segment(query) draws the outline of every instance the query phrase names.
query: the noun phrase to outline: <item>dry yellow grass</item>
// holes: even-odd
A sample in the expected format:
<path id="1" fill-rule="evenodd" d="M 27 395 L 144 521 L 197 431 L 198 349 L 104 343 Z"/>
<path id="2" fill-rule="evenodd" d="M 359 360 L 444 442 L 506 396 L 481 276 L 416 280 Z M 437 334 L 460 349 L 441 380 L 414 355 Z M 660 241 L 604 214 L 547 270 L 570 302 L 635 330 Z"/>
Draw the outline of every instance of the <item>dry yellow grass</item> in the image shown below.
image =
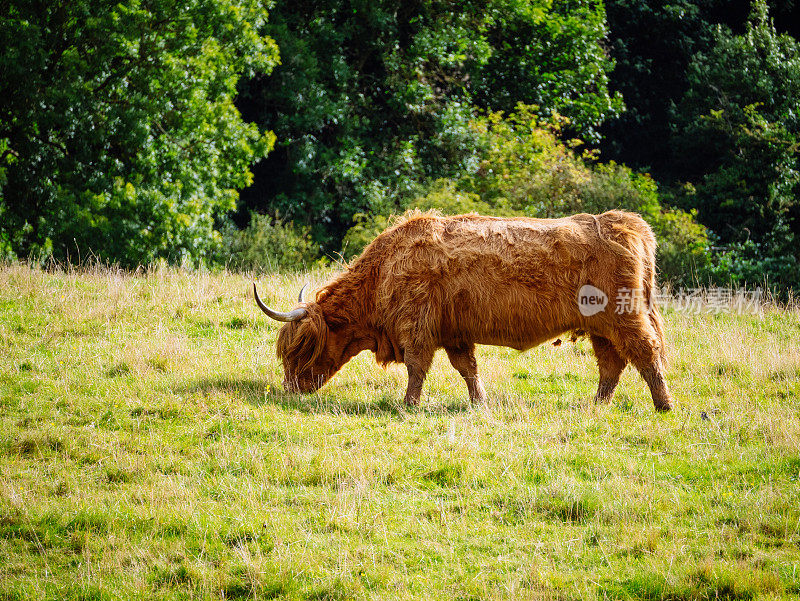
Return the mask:
<path id="1" fill-rule="evenodd" d="M 316 395 L 294 396 L 280 391 L 281 369 L 273 354 L 277 327 L 258 312 L 249 296 L 249 280 L 241 276 L 156 268 L 134 275 L 103 269 L 46 273 L 15 263 L 0 268 L 0 598 L 362 598 L 545 599 L 549 598 L 712 599 L 786 598 L 800 595 L 800 315 L 769 307 L 762 316 L 666 314 L 668 337 L 673 347 L 668 379 L 679 406 L 671 415 L 656 415 L 643 381 L 629 368 L 611 406 L 591 402 L 598 375 L 587 342 L 541 347 L 523 354 L 506 349 L 480 348 L 479 363 L 490 397 L 487 407 L 469 404 L 464 385 L 443 356 L 437 356 L 419 410 L 403 407 L 404 369 L 381 370 L 368 353 L 360 355 Z M 323 282 L 325 273 L 262 277 L 265 301 L 289 307 L 303 281 Z"/>

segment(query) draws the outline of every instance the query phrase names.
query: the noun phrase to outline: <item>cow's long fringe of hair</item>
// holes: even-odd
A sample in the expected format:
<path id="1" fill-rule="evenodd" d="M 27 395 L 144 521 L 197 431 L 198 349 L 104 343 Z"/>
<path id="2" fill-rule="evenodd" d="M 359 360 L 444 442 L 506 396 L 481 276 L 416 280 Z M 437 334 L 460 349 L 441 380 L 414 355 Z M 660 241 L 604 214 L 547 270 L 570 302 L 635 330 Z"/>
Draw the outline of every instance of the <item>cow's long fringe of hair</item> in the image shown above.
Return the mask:
<path id="1" fill-rule="evenodd" d="M 276 350 L 278 357 L 290 365 L 298 367 L 296 373 L 303 373 L 321 357 L 329 341 L 329 329 L 343 323 L 366 323 L 374 309 L 374 299 L 368 293 L 376 288 L 377 271 L 380 267 L 380 253 L 366 251 L 362 256 L 354 260 L 346 269 L 317 291 L 314 302 L 306 304 L 309 318 L 288 324 L 279 331 Z M 382 236 L 371 244 L 372 247 L 382 244 Z M 322 309 L 324 303 L 325 315 Z"/>
<path id="2" fill-rule="evenodd" d="M 328 326 L 323 316 L 321 308 L 317 305 L 312 303 L 307 305 L 308 319 L 289 323 L 279 331 L 276 348 L 277 356 L 283 360 L 299 367 L 298 373 L 302 373 L 319 359 L 323 352 L 327 343 L 328 333 Z"/>

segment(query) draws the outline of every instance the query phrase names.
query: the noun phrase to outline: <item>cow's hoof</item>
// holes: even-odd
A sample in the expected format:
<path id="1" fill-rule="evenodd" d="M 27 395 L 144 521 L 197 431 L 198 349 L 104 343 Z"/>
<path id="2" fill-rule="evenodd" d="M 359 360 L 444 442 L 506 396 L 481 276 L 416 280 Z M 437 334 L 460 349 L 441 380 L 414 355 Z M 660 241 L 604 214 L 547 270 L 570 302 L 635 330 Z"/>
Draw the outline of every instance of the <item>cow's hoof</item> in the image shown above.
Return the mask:
<path id="1" fill-rule="evenodd" d="M 673 407 L 672 401 L 668 400 L 666 401 L 654 402 L 655 409 L 659 412 L 663 412 L 662 413 L 671 411 Z"/>

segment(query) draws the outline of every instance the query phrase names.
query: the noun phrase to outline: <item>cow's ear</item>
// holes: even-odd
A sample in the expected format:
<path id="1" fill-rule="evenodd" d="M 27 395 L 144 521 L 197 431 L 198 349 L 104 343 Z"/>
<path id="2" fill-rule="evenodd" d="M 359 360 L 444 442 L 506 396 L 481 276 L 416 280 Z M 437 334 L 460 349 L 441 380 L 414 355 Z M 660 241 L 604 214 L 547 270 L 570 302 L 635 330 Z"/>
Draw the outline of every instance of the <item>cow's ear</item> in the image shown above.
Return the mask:
<path id="1" fill-rule="evenodd" d="M 333 316 L 333 315 L 326 316 L 322 315 L 331 331 L 338 331 L 349 323 L 348 321 L 340 317 Z"/>

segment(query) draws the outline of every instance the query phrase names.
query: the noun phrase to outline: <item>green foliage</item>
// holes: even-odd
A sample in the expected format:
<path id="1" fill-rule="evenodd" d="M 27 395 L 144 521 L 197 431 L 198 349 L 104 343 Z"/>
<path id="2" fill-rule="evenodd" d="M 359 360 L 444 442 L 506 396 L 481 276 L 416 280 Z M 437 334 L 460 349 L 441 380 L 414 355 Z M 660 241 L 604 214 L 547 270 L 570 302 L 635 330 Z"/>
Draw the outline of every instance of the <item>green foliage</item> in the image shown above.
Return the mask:
<path id="1" fill-rule="evenodd" d="M 604 138 L 601 144 L 603 155 L 636 168 L 651 170 L 659 179 L 673 177 L 676 168 L 670 143 L 671 123 L 670 106 L 679 101 L 687 89 L 686 70 L 694 54 L 707 51 L 714 44 L 714 31 L 718 23 L 739 27 L 747 16 L 740 11 L 744 3 L 732 3 L 721 0 L 605 0 L 609 32 L 608 48 L 617 66 L 610 75 L 610 87 L 621 92 L 626 104 L 626 111 L 600 128 Z"/>
<path id="2" fill-rule="evenodd" d="M 8 139 L 0 139 L 0 224 L 6 220 L 6 209 L 3 200 L 3 190 L 7 180 L 6 172 L 8 163 L 13 158 L 8 148 Z M 4 228 L 0 227 L 0 260 L 6 260 L 15 258 L 11 242 L 12 234 Z"/>
<path id="3" fill-rule="evenodd" d="M 722 244 L 730 247 L 718 267 L 729 265 L 734 278 L 768 279 L 783 287 L 800 285 L 800 248 L 797 243 L 800 235 L 800 100 L 800 44 L 788 35 L 779 35 L 768 18 L 766 2 L 756 0 L 744 35 L 732 35 L 721 28 L 716 34 L 715 46 L 706 54 L 696 54 L 688 70 L 689 89 L 675 111 L 677 127 L 676 146 L 684 161 L 684 172 L 694 185 L 693 194 L 684 197 L 683 203 L 697 207 L 700 220 L 714 231 Z"/>
<path id="4" fill-rule="evenodd" d="M 436 209 L 448 214 L 475 212 L 491 215 L 522 215 L 551 218 L 582 212 L 599 213 L 613 208 L 638 212 L 651 224 L 659 242 L 658 260 L 662 278 L 677 284 L 687 284 L 709 270 L 709 243 L 706 229 L 694 220 L 696 214 L 661 207 L 657 185 L 649 175 L 636 173 L 624 166 L 614 163 L 596 163 L 592 152 L 578 153 L 579 140 L 559 141 L 562 121 L 548 122 L 540 121 L 535 108 L 519 104 L 514 112 L 506 116 L 495 111 L 470 122 L 479 143 L 478 152 L 483 157 L 474 173 L 457 179 L 439 179 L 421 195 L 403 204 L 402 209 Z M 345 237 L 349 257 L 357 253 L 391 221 L 384 216 L 359 215 L 356 223 Z"/>
<path id="5" fill-rule="evenodd" d="M 507 2 L 489 3 L 488 9 L 492 12 L 486 38 L 492 50 L 490 57 L 479 69 L 475 77 L 474 89 L 476 103 L 483 108 L 510 112 L 520 103 L 535 106 L 540 116 L 549 118 L 556 113 L 565 118 L 571 132 L 593 143 L 600 142 L 598 126 L 622 113 L 623 106 L 621 94 L 609 92 L 609 74 L 615 67 L 604 46 L 607 30 L 604 2 L 593 0 L 574 0 L 548 3 L 513 3 L 515 9 L 509 10 Z"/>
<path id="6" fill-rule="evenodd" d="M 243 122 L 232 101 L 239 76 L 267 72 L 278 62 L 277 47 L 264 33 L 267 13 L 257 0 L 160 0 L 143 4 L 135 0 L 57 3 L 12 1 L 0 22 L 0 97 L 0 139 L 8 140 L 2 155 L 7 179 L 0 202 L 0 242 L 20 256 L 53 254 L 60 259 L 89 254 L 131 266 L 157 259 L 201 261 L 220 243 L 213 224 L 216 216 L 234 208 L 238 190 L 251 182 L 250 162 L 267 154 L 275 137 Z"/>
<path id="7" fill-rule="evenodd" d="M 457 189 L 457 183 L 450 179 L 439 179 L 432 183 L 424 195 L 419 196 L 404 204 L 403 210 L 437 210 L 444 214 L 461 214 L 475 212 L 485 215 L 509 215 L 515 212 L 506 206 L 492 205 L 481 200 L 477 194 L 467 192 Z M 342 245 L 344 258 L 350 258 L 360 253 L 375 237 L 392 224 L 392 217 L 380 214 L 369 215 L 363 214 L 357 214 L 354 218 L 354 224 L 345 234 Z"/>
<path id="8" fill-rule="evenodd" d="M 243 194 L 245 210 L 277 210 L 291 219 L 311 222 L 316 240 L 334 250 L 357 214 L 371 215 L 395 212 L 436 178 L 458 178 L 474 170 L 478 161 L 476 133 L 471 126 L 475 107 L 510 109 L 519 100 L 537 103 L 541 116 L 558 111 L 571 119 L 571 126 L 578 134 L 593 138 L 598 124 L 619 110 L 622 102 L 607 91 L 606 72 L 612 67 L 601 47 L 605 31 L 603 6 L 595 0 L 576 0 L 572 2 L 473 0 L 456 5 L 429 0 L 344 3 L 328 0 L 312 3 L 277 3 L 271 15 L 269 32 L 281 48 L 283 63 L 269 78 L 258 78 L 243 87 L 239 105 L 248 117 L 278 134 L 279 147 L 256 171 L 257 180 L 252 192 Z"/>
<path id="9" fill-rule="evenodd" d="M 476 194 L 458 190 L 454 181 L 443 179 L 433 183 L 424 196 L 417 197 L 407 205 L 406 209 L 417 209 L 422 211 L 437 210 L 450 215 L 474 212 L 486 215 L 499 215 L 511 212 L 506 206 L 498 203 L 492 204 L 485 202 Z"/>
<path id="10" fill-rule="evenodd" d="M 748 3 L 734 5 L 718 0 L 672 0 L 668 2 L 607 0 L 611 54 L 618 64 L 611 77 L 611 88 L 622 91 L 628 111 L 603 127 L 603 152 L 632 166 L 652 171 L 668 191 L 662 198 L 670 205 L 697 210 L 697 219 L 710 228 L 710 237 L 717 250 L 698 269 L 698 276 L 720 282 L 762 282 L 765 278 L 781 288 L 798 284 L 796 244 L 798 212 L 795 202 L 797 183 L 797 104 L 798 94 L 797 43 L 789 34 L 778 34 L 767 16 L 767 5 L 762 0 L 753 4 L 748 24 Z M 770 5 L 784 31 L 798 32 L 791 2 L 775 1 Z"/>
<path id="11" fill-rule="evenodd" d="M 636 173 L 626 166 L 612 162 L 606 163 L 591 164 L 591 176 L 583 181 L 580 187 L 581 209 L 587 212 L 599 213 L 610 208 L 615 208 L 638 212 L 649 221 L 655 220 L 661 213 L 657 183 L 647 174 Z"/>
<path id="12" fill-rule="evenodd" d="M 286 223 L 265 215 L 252 214 L 250 224 L 242 231 L 230 225 L 223 231 L 223 248 L 217 262 L 236 270 L 277 272 L 282 271 L 293 271 L 309 268 L 319 257 L 319 247 L 311 239 L 309 226 L 295 227 L 293 223 Z"/>
<path id="13" fill-rule="evenodd" d="M 462 188 L 477 194 L 493 206 L 503 207 L 537 217 L 554 217 L 576 212 L 580 206 L 579 187 L 590 176 L 582 161 L 557 137 L 561 130 L 562 121 L 557 118 L 553 123 L 540 120 L 537 116 L 535 107 L 519 104 L 513 113 L 506 116 L 499 112 L 490 113 L 473 121 L 473 127 L 478 135 L 482 159 L 477 170 L 462 180 Z M 574 146 L 580 143 L 576 140 L 569 143 Z"/>
<path id="14" fill-rule="evenodd" d="M 373 239 L 390 225 L 391 221 L 389 216 L 378 214 L 371 214 L 357 213 L 353 219 L 353 225 L 348 229 L 343 238 L 342 245 L 342 254 L 344 258 L 349 259 L 360 254 Z"/>
<path id="15" fill-rule="evenodd" d="M 612 162 L 593 166 L 591 176 L 581 188 L 582 211 L 597 213 L 613 207 L 636 212 L 642 215 L 652 227 L 658 241 L 657 260 L 660 280 L 676 285 L 688 286 L 708 279 L 711 262 L 711 252 L 708 233 L 705 227 L 697 222 L 697 212 L 662 207 L 656 182 L 648 175 L 635 173 L 627 167 Z"/>
<path id="16" fill-rule="evenodd" d="M 714 277 L 712 250 L 707 229 L 697 221 L 697 211 L 686 212 L 678 209 L 663 208 L 658 212 L 652 215 L 648 220 L 658 240 L 657 263 L 661 280 L 670 282 L 674 286 L 694 287 L 700 282 L 705 283 L 711 281 L 722 282 L 724 278 Z"/>
<path id="17" fill-rule="evenodd" d="M 609 89 L 621 92 L 627 109 L 616 118 L 608 120 L 601 128 L 603 155 L 638 169 L 648 169 L 662 184 L 685 179 L 682 173 L 683 165 L 671 147 L 674 119 L 671 107 L 680 102 L 688 87 L 687 68 L 697 52 L 707 55 L 714 46 L 718 25 L 740 34 L 744 30 L 748 18 L 749 2 L 732 2 L 723 0 L 605 0 L 609 34 L 606 46 L 616 66 L 609 76 Z M 779 32 L 791 34 L 796 40 L 800 35 L 800 21 L 795 0 L 770 0 L 769 6 Z"/>
<path id="18" fill-rule="evenodd" d="M 528 107 L 520 105 L 515 112 L 505 118 L 495 113 L 475 122 L 487 151 L 477 175 L 462 182 L 466 188 L 479 192 L 481 197 L 499 207 L 506 205 L 523 214 L 536 217 L 560 217 L 580 212 L 599 213 L 612 209 L 622 209 L 639 213 L 651 224 L 659 242 L 658 259 L 662 279 L 685 284 L 698 272 L 705 272 L 708 259 L 708 240 L 705 228 L 695 222 L 692 215 L 679 210 L 662 209 L 656 182 L 649 175 L 635 173 L 631 169 L 613 162 L 597 163 L 593 152 L 578 153 L 579 140 L 562 143 L 557 136 L 560 132 L 559 124 L 543 124 Z"/>
<path id="19" fill-rule="evenodd" d="M 723 283 L 730 283 L 740 286 L 762 286 L 777 291 L 779 297 L 785 300 L 788 287 L 798 288 L 798 260 L 791 252 L 783 253 L 776 253 L 774 248 L 783 246 L 784 241 L 780 239 L 773 244 L 759 244 L 751 240 L 733 243 L 722 248 L 714 255 L 708 269 L 709 280 Z"/>
<path id="20" fill-rule="evenodd" d="M 293 268 L 319 255 L 308 236 L 325 252 L 353 255 L 389 223 L 388 216 L 415 207 L 548 217 L 617 207 L 640 212 L 657 232 L 663 276 L 686 284 L 690 278 L 738 282 L 767 280 L 781 288 L 800 285 L 800 46 L 787 30 L 797 37 L 789 0 L 775 0 L 773 10 L 785 21 L 783 31 L 772 26 L 765 0 L 755 0 L 747 23 L 747 7 L 718 0 L 470 0 L 456 4 L 439 0 L 278 3 L 270 17 L 260 0 L 76 0 L 64 3 L 10 1 L 0 20 L 0 259 L 34 256 L 76 260 L 90 256 L 131 266 L 162 260 L 195 264 L 222 262 L 254 269 L 268 253 L 274 268 Z M 242 225 L 251 213 L 281 215 L 304 228 L 255 217 L 247 232 L 219 231 L 234 208 Z M 573 137 L 601 146 L 605 164 Z"/>

